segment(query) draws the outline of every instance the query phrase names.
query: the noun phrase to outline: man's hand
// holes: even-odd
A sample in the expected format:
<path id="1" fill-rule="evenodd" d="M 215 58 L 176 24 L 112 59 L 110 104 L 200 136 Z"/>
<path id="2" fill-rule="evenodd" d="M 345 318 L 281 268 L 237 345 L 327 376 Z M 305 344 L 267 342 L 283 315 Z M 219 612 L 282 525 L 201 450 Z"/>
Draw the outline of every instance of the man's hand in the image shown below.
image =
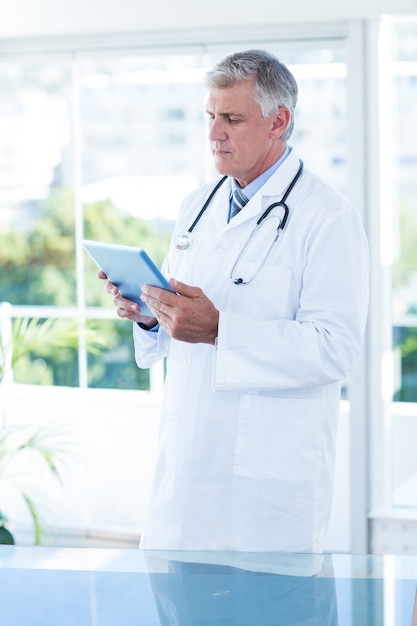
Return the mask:
<path id="1" fill-rule="evenodd" d="M 163 329 L 173 338 L 190 343 L 203 343 L 214 344 L 218 333 L 218 326 L 219 312 L 200 288 L 187 285 L 170 278 L 170 284 L 176 293 L 156 287 L 146 285 L 142 287 L 142 299 L 153 313 Z"/>
<path id="2" fill-rule="evenodd" d="M 107 293 L 114 295 L 114 303 L 117 308 L 116 312 L 119 317 L 123 319 L 127 319 L 133 322 L 137 322 L 143 324 L 147 329 L 151 329 L 152 327 L 156 326 L 157 322 L 156 318 L 148 316 L 144 316 L 140 314 L 140 306 L 136 303 L 124 298 L 120 293 L 116 285 L 110 282 L 104 272 L 101 271 L 97 274 L 99 279 L 107 281 L 105 286 Z"/>

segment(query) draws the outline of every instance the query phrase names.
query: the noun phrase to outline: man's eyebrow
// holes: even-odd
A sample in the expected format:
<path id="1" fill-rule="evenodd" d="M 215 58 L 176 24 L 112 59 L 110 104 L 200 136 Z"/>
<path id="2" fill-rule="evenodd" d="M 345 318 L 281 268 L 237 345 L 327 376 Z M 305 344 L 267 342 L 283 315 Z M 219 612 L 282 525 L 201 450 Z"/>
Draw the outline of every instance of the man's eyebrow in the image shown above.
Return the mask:
<path id="1" fill-rule="evenodd" d="M 218 115 L 222 117 L 234 117 L 242 119 L 245 119 L 246 116 L 244 114 L 238 113 L 231 111 L 227 111 L 223 112 L 217 112 L 217 116 Z M 208 109 L 206 109 L 207 114 L 211 115 L 214 113 Z"/>

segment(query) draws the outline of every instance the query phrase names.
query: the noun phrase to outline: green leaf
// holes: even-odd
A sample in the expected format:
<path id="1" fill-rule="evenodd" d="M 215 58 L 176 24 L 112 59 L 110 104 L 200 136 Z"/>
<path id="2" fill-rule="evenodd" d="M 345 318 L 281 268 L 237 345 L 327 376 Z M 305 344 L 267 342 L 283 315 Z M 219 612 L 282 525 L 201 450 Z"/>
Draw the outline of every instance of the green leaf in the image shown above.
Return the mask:
<path id="1" fill-rule="evenodd" d="M 17 456 L 24 453 L 37 455 L 44 463 L 45 469 L 62 485 L 63 483 L 59 467 L 64 465 L 71 456 L 75 456 L 70 441 L 67 428 L 46 425 L 28 433 L 25 428 L 9 430 L 4 427 L 0 432 L 0 478 L 9 482 L 22 498 L 28 510 L 32 520 L 36 545 L 41 544 L 44 528 L 40 515 L 40 509 L 39 498 L 35 498 L 30 495 L 27 488 L 21 486 L 13 480 L 13 475 L 8 471 L 11 463 Z M 0 501 L 0 506 L 4 507 L 4 503 Z M 42 508 L 47 508 L 44 502 Z M 0 513 L 0 527 L 2 517 Z"/>
<path id="2" fill-rule="evenodd" d="M 18 318 L 13 322 L 11 342 L 5 345 L 0 335 L 0 382 L 5 374 L 6 365 L 9 359 L 13 370 L 19 361 L 31 354 L 36 352 L 38 355 L 45 356 L 57 349 L 68 348 L 78 349 L 80 340 L 85 341 L 87 351 L 93 354 L 98 354 L 104 348 L 108 346 L 108 342 L 95 330 L 81 327 L 77 320 L 69 319 L 57 319 L 51 318 L 44 320 L 37 318 Z"/>

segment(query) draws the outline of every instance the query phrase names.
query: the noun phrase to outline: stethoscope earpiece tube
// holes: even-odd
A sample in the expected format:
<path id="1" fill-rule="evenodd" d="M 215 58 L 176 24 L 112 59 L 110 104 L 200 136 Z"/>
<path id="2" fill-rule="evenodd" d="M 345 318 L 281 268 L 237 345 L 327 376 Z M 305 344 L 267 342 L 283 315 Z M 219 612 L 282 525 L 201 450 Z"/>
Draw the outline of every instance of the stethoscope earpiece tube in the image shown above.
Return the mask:
<path id="1" fill-rule="evenodd" d="M 286 224 L 288 217 L 289 213 L 289 209 L 286 203 L 288 197 L 301 175 L 303 171 L 304 166 L 303 161 L 300 160 L 299 168 L 295 176 L 291 182 L 284 195 L 281 200 L 275 203 L 271 204 L 257 221 L 257 225 L 260 225 L 262 221 L 266 218 L 272 209 L 281 206 L 284 210 L 284 215 L 282 219 L 278 228 L 283 230 Z"/>
<path id="2" fill-rule="evenodd" d="M 192 232 L 206 210 L 212 199 L 218 190 L 228 177 L 229 176 L 224 176 L 218 182 L 208 197 L 202 208 L 194 221 L 188 230 L 188 234 Z"/>

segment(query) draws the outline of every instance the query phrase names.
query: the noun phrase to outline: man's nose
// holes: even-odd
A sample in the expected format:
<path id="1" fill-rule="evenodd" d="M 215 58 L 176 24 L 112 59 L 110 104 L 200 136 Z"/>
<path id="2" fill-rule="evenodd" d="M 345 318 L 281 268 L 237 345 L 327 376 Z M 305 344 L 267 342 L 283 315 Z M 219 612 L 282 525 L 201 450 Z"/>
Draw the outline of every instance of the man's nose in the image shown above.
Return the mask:
<path id="1" fill-rule="evenodd" d="M 209 140 L 214 141 L 219 141 L 227 139 L 227 134 L 224 122 L 219 118 L 215 118 L 210 122 L 209 131 Z"/>

